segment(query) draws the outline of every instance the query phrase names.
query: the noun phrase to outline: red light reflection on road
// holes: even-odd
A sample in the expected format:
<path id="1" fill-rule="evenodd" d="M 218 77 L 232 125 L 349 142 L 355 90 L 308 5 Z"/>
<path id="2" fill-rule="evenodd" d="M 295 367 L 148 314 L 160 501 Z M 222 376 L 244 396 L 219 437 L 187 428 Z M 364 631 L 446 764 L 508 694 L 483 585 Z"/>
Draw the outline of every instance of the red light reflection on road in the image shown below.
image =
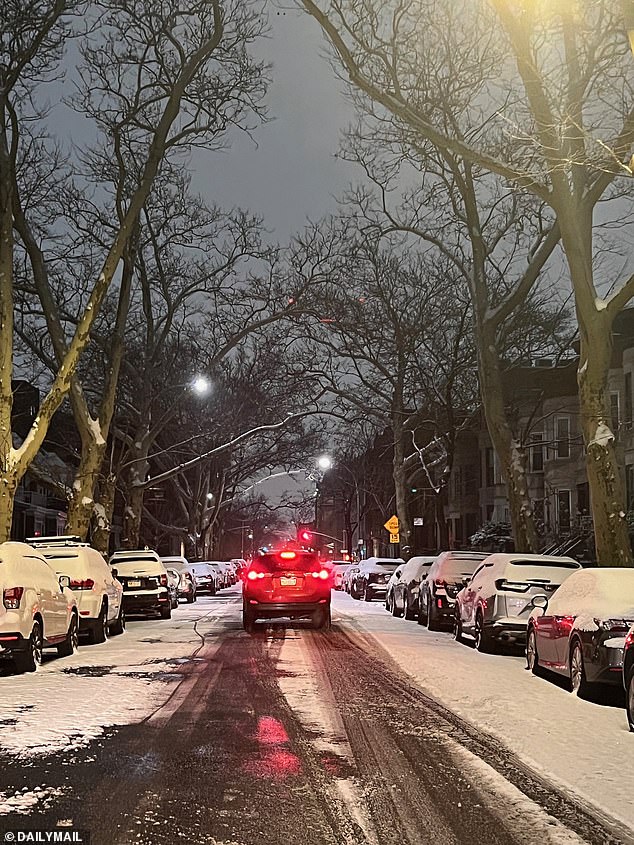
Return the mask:
<path id="1" fill-rule="evenodd" d="M 287 733 L 282 723 L 273 717 L 264 716 L 259 718 L 255 738 L 259 744 L 259 748 L 254 757 L 245 763 L 244 770 L 254 776 L 282 780 L 290 776 L 295 776 L 301 773 L 301 764 L 299 759 L 288 747 L 290 741 Z"/>

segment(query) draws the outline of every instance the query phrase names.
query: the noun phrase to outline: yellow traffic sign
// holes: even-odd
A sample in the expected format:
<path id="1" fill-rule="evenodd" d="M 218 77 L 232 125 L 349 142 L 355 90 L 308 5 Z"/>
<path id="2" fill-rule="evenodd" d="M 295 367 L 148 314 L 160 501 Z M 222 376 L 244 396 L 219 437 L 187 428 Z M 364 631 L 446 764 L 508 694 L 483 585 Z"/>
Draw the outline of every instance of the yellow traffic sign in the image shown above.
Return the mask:
<path id="1" fill-rule="evenodd" d="M 399 531 L 400 526 L 398 516 L 394 515 L 384 524 L 384 528 L 391 533 L 395 533 Z"/>
<path id="2" fill-rule="evenodd" d="M 399 533 L 390 533 L 390 543 L 393 544 L 398 544 L 400 541 L 400 537 Z"/>

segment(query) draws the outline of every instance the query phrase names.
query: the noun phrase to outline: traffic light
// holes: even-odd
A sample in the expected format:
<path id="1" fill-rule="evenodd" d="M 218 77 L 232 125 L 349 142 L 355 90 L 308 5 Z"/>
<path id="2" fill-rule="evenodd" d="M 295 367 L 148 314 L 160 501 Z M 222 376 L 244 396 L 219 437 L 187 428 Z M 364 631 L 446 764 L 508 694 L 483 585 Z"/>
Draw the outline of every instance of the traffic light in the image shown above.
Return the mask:
<path id="1" fill-rule="evenodd" d="M 313 533 L 311 525 L 298 525 L 297 536 L 298 542 L 303 545 L 312 545 L 313 541 Z"/>

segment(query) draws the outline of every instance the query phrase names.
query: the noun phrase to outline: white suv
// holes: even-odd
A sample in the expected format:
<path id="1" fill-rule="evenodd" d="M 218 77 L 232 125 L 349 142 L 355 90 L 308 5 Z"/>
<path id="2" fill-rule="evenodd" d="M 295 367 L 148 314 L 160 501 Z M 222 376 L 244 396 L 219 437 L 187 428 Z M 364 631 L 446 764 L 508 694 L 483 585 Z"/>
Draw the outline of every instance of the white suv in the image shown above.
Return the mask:
<path id="1" fill-rule="evenodd" d="M 52 567 L 32 546 L 17 542 L 0 543 L 0 592 L 2 599 L 0 606 L 0 656 L 12 658 L 17 672 L 35 671 L 42 661 L 42 648 L 55 647 L 59 656 L 69 656 L 75 651 L 78 643 L 78 612 L 75 597 L 69 588 L 70 580 L 67 576 L 58 577 Z"/>
<path id="2" fill-rule="evenodd" d="M 109 634 L 122 634 L 125 628 L 125 618 L 123 608 L 123 588 L 120 582 L 114 577 L 110 568 L 101 554 L 78 537 L 68 536 L 33 538 L 28 540 L 56 571 L 58 575 L 68 575 L 70 579 L 70 587 L 76 598 L 79 615 L 79 634 L 86 635 L 90 643 L 103 643 Z"/>
<path id="3" fill-rule="evenodd" d="M 171 601 L 169 592 L 167 571 L 156 551 L 147 549 L 141 550 L 122 550 L 114 552 L 110 557 L 109 562 L 115 576 L 123 584 L 123 602 L 125 612 L 144 614 L 157 611 L 163 619 L 171 618 Z"/>

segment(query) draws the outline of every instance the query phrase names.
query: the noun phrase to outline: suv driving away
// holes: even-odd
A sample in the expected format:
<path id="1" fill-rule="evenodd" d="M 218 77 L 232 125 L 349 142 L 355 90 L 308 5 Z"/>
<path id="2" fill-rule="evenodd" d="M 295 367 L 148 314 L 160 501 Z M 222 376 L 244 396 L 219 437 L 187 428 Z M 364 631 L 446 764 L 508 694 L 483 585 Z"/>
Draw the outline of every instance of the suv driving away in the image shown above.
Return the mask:
<path id="1" fill-rule="evenodd" d="M 156 551 L 144 549 L 142 550 L 121 550 L 112 554 L 109 561 L 110 566 L 116 571 L 116 577 L 123 585 L 123 592 L 124 609 L 126 613 L 135 613 L 146 614 L 150 612 L 158 612 L 163 619 L 171 618 L 171 604 L 168 586 L 167 572 Z"/>
<path id="2" fill-rule="evenodd" d="M 249 632 L 257 619 L 282 617 L 299 618 L 311 618 L 315 627 L 323 629 L 330 626 L 330 610 L 332 579 L 331 570 L 322 565 L 316 553 L 300 550 L 284 550 L 261 553 L 253 559 L 246 572 L 243 589 L 243 627 Z"/>

